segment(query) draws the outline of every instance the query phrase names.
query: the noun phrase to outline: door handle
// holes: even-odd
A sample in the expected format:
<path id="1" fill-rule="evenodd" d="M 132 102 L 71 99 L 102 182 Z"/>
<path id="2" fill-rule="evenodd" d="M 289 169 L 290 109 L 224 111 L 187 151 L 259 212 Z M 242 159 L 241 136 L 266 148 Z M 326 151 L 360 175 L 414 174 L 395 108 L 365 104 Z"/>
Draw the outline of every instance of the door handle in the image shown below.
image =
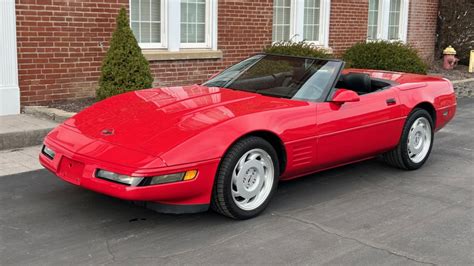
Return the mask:
<path id="1" fill-rule="evenodd" d="M 392 105 L 396 104 L 396 99 L 392 98 L 390 98 L 386 100 L 387 105 Z"/>

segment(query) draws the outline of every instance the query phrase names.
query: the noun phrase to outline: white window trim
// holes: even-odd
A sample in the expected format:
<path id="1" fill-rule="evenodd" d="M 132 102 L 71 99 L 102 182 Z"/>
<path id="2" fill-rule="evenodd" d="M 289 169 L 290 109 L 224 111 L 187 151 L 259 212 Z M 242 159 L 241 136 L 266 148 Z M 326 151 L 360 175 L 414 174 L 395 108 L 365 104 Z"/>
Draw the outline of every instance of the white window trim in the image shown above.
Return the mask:
<path id="1" fill-rule="evenodd" d="M 296 42 L 303 41 L 304 31 L 304 0 L 291 0 L 290 13 L 290 39 Z M 330 15 L 331 0 L 320 0 L 320 5 L 319 37 L 319 41 L 305 41 L 305 42 L 324 47 L 329 49 L 329 37 Z"/>
<path id="2" fill-rule="evenodd" d="M 217 24 L 218 0 L 206 0 L 206 34 L 204 43 L 181 43 L 180 38 L 181 40 L 181 1 L 177 0 L 161 0 L 161 43 L 139 43 L 140 47 L 145 50 L 161 50 L 173 52 L 179 51 L 181 49 L 209 49 L 217 52 L 217 33 L 218 29 Z M 129 0 L 129 6 L 131 11 L 131 0 Z M 130 25 L 132 24 L 131 13 L 130 15 Z"/>
<path id="3" fill-rule="evenodd" d="M 367 39 L 368 42 L 380 40 L 384 40 L 392 42 L 400 41 L 406 44 L 407 40 L 408 25 L 409 7 L 409 0 L 401 0 L 400 15 L 399 35 L 399 39 L 394 40 L 396 39 L 390 40 L 388 38 L 389 22 L 390 0 L 379 0 L 378 18 L 377 27 L 377 38 L 372 40 L 371 39 Z"/>

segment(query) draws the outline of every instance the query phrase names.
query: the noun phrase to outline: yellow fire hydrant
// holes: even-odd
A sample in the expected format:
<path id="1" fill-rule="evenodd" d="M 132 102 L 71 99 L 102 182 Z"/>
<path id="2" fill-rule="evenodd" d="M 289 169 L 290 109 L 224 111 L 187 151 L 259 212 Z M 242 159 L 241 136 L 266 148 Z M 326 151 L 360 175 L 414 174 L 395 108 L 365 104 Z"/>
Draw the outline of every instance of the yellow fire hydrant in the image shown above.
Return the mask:
<path id="1" fill-rule="evenodd" d="M 470 53 L 469 71 L 470 73 L 474 73 L 474 50 L 471 50 Z"/>
<path id="2" fill-rule="evenodd" d="M 453 69 L 456 66 L 459 59 L 455 57 L 456 53 L 456 50 L 450 45 L 445 49 L 443 51 L 443 56 L 444 54 L 443 61 L 443 68 L 449 70 Z"/>

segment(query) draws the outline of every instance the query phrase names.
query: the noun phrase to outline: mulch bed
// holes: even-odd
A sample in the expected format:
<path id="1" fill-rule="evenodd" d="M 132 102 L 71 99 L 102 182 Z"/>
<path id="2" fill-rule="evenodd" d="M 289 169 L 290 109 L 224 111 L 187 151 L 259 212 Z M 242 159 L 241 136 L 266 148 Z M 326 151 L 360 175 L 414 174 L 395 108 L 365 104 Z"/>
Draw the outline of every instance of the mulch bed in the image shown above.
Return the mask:
<path id="1" fill-rule="evenodd" d="M 457 80 L 461 80 L 465 79 L 474 78 L 474 73 L 469 73 L 468 70 L 468 66 L 464 65 L 458 65 L 452 70 L 446 70 L 442 68 L 443 63 L 441 60 L 437 60 L 430 66 L 430 70 L 428 72 L 429 75 L 440 75 L 452 81 Z"/>
<path id="2" fill-rule="evenodd" d="M 84 98 L 82 99 L 74 99 L 55 102 L 48 105 L 48 107 L 55 108 L 69 112 L 78 112 L 84 109 L 84 108 L 88 107 L 96 102 L 96 98 Z"/>

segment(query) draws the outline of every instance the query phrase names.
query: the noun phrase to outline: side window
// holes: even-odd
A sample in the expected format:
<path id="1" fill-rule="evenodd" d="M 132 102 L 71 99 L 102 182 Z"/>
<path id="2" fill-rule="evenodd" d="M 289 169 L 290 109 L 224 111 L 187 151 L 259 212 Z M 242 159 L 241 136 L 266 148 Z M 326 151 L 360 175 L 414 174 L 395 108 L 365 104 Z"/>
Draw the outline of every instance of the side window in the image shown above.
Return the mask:
<path id="1" fill-rule="evenodd" d="M 310 78 L 306 81 L 299 91 L 294 95 L 293 99 L 298 99 L 310 101 L 324 101 L 329 93 L 332 89 L 334 84 L 334 81 L 337 77 L 341 68 L 342 68 L 342 63 L 337 61 L 329 61 L 322 65 L 311 65 L 309 71 L 313 73 Z"/>

